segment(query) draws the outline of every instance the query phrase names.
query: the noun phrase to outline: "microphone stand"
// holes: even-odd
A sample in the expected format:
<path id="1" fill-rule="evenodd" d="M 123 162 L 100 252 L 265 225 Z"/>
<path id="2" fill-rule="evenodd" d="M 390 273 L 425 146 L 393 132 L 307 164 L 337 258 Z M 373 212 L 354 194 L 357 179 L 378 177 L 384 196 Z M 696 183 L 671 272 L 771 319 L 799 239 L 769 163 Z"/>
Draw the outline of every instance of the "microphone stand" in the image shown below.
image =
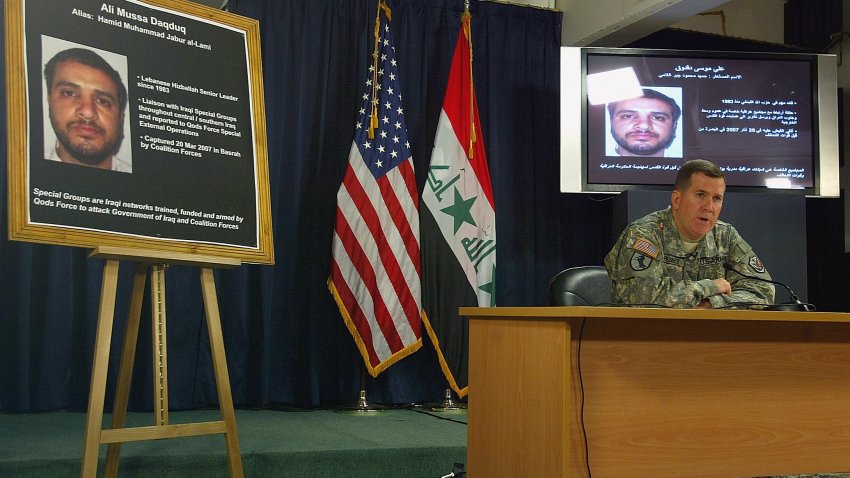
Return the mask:
<path id="1" fill-rule="evenodd" d="M 766 306 L 763 310 L 780 311 L 815 311 L 816 307 L 810 303 L 802 303 L 797 296 L 787 284 L 780 282 L 751 275 L 745 274 L 737 270 L 729 263 L 724 263 L 723 268 L 729 272 L 734 272 L 746 278 L 769 283 L 781 286 L 788 291 L 791 302 L 780 304 L 774 304 Z"/>

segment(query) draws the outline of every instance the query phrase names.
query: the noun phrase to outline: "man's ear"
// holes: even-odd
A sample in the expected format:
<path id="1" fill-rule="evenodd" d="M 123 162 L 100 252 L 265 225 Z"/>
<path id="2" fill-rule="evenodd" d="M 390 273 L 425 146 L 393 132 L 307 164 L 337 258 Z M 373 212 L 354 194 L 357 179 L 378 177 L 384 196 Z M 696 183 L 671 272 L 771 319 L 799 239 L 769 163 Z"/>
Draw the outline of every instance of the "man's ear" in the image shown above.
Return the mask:
<path id="1" fill-rule="evenodd" d="M 677 210 L 679 207 L 681 200 L 681 192 L 675 189 L 672 191 L 671 198 L 671 205 L 673 209 L 673 210 Z"/>

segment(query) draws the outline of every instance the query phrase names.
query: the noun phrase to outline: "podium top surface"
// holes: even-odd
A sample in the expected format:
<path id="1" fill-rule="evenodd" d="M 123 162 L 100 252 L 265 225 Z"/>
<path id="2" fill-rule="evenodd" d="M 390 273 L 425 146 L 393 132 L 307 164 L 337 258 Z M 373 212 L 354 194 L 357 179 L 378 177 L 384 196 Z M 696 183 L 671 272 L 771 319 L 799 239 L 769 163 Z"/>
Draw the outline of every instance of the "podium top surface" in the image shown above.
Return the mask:
<path id="1" fill-rule="evenodd" d="M 850 313 L 821 312 L 771 311 L 763 310 L 689 309 L 586 306 L 548 306 L 544 307 L 459 307 L 460 315 L 470 318 L 543 319 L 588 318 L 586 319 L 607 318 L 676 320 L 709 320 L 799 322 L 850 322 Z"/>

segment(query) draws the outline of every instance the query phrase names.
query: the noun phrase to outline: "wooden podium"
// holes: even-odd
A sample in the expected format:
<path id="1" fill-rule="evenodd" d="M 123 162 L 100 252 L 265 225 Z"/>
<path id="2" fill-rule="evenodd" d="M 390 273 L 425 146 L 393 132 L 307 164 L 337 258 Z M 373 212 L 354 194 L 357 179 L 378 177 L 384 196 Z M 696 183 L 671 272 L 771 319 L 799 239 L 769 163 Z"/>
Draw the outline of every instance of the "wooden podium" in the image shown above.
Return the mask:
<path id="1" fill-rule="evenodd" d="M 471 476 L 604 477 L 745 477 L 822 472 L 850 471 L 850 313 L 656 309 L 595 307 L 471 308 L 459 309 L 469 320 L 469 386 L 468 470 Z"/>
<path id="2" fill-rule="evenodd" d="M 92 252 L 92 257 L 105 259 L 90 390 L 81 473 L 81 478 L 95 478 L 97 474 L 99 446 L 108 443 L 107 457 L 104 477 L 111 478 L 117 476 L 121 443 L 125 442 L 218 434 L 224 434 L 230 478 L 242 478 L 243 472 L 235 417 L 228 374 L 218 305 L 212 268 L 236 267 L 242 264 L 240 260 L 183 253 L 168 253 L 109 247 L 99 247 Z M 165 268 L 173 263 L 199 267 L 202 291 L 221 416 L 221 421 L 178 424 L 169 424 L 166 337 Z M 150 288 L 152 325 L 153 399 L 154 422 L 152 426 L 124 428 L 146 279 L 149 272 L 151 279 Z M 118 278 L 119 260 L 139 262 L 135 272 L 121 357 L 111 427 L 102 430 L 106 384 Z"/>

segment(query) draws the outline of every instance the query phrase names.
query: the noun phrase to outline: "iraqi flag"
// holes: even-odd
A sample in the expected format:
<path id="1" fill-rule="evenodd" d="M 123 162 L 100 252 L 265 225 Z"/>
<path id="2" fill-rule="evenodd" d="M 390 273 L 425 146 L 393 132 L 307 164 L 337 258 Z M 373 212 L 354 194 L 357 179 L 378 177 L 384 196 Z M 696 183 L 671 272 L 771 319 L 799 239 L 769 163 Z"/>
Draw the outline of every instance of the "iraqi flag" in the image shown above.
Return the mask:
<path id="1" fill-rule="evenodd" d="M 472 78 L 472 55 L 470 16 L 467 11 L 462 18 L 462 24 L 453 58 L 424 192 L 420 217 L 423 282 L 423 322 L 437 351 L 441 367 L 452 389 L 462 398 L 468 393 L 468 321 L 457 313 L 460 306 L 495 306 L 496 250 L 495 208 Z"/>

